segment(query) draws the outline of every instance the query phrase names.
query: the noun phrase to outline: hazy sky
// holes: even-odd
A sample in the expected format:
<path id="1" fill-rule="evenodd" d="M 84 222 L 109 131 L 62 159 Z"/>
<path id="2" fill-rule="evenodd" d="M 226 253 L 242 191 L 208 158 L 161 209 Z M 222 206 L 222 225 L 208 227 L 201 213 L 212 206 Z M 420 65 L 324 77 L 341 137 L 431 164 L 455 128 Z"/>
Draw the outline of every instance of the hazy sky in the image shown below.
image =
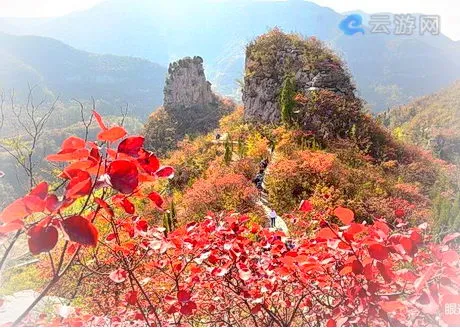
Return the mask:
<path id="1" fill-rule="evenodd" d="M 414 12 L 441 15 L 441 32 L 455 40 L 460 40 L 460 0 L 310 0 L 321 5 L 329 7 L 339 12 L 350 11 L 359 9 L 369 13 L 380 12 L 405 13 Z M 32 17 L 57 16 L 65 14 L 73 11 L 87 9 L 104 0 L 0 0 L 0 16 Z M 164 0 L 167 1 L 178 1 L 176 0 Z M 198 0 L 186 0 L 193 1 L 199 2 Z"/>

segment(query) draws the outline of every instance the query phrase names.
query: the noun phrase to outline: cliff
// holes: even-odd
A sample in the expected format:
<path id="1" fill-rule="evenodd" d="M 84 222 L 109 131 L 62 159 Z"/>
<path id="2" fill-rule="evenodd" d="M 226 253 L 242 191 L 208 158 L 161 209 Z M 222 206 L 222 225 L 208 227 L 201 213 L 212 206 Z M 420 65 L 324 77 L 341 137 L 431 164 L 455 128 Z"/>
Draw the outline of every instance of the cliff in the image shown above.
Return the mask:
<path id="1" fill-rule="evenodd" d="M 212 92 L 210 82 L 206 80 L 201 56 L 192 57 L 187 57 L 170 64 L 164 90 L 164 105 L 155 111 L 149 118 L 144 130 L 147 148 L 161 155 L 175 148 L 178 142 L 186 136 L 194 136 L 210 132 L 217 127 L 220 118 L 234 109 L 234 105 L 230 100 L 222 99 Z"/>
<path id="2" fill-rule="evenodd" d="M 295 93 L 309 94 L 312 90 L 328 90 L 352 98 L 355 90 L 348 73 L 337 56 L 315 38 L 304 39 L 296 34 L 284 34 L 279 29 L 275 29 L 259 37 L 248 45 L 246 52 L 245 73 L 243 96 L 243 101 L 246 109 L 245 116 L 251 120 L 260 120 L 266 123 L 279 123 L 281 119 L 280 97 L 284 81 L 288 78 L 292 78 L 293 86 Z"/>

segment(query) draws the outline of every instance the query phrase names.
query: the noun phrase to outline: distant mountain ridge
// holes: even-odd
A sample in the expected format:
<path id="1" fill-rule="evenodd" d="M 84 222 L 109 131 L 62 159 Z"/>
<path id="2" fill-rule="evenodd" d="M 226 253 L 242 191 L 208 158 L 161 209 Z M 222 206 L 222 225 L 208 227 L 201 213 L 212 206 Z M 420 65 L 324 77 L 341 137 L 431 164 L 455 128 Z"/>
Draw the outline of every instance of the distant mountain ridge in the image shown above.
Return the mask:
<path id="1" fill-rule="evenodd" d="M 384 124 L 399 138 L 434 152 L 438 157 L 449 162 L 460 164 L 460 81 L 456 81 L 455 83 L 444 89 L 434 94 L 428 95 L 418 99 L 406 105 L 392 109 L 380 115 Z"/>
<path id="2" fill-rule="evenodd" d="M 86 101 L 93 97 L 113 108 L 114 112 L 119 112 L 119 107 L 128 104 L 133 114 L 140 117 L 146 117 L 152 109 L 161 104 L 163 80 L 166 73 L 166 68 L 143 59 L 110 55 L 100 55 L 75 49 L 59 41 L 49 38 L 33 36 L 17 36 L 0 33 L 0 87 L 6 92 L 13 90 L 20 97 L 26 93 L 28 84 L 39 88 L 43 94 L 53 97 L 59 96 L 61 101 L 66 102 L 73 98 Z"/>
<path id="3" fill-rule="evenodd" d="M 244 45 L 270 28 L 277 26 L 288 32 L 296 32 L 309 36 L 313 35 L 328 43 L 343 56 L 356 80 L 361 95 L 377 110 L 382 110 L 406 103 L 412 99 L 440 89 L 460 77 L 460 68 L 456 60 L 460 52 L 460 44 L 444 36 L 419 36 L 417 32 L 412 36 L 372 34 L 366 26 L 366 35 L 345 36 L 337 26 L 345 16 L 330 9 L 305 1 L 298 0 L 282 1 L 229 1 L 225 2 L 197 1 L 123 0 L 109 0 L 85 11 L 77 12 L 61 17 L 39 20 L 15 19 L 0 19 L 0 29 L 12 33 L 50 36 L 82 49 L 95 52 L 138 56 L 166 65 L 170 62 L 192 54 L 200 55 L 207 64 L 206 69 L 209 79 L 220 93 L 236 95 L 241 87 L 234 81 L 242 78 L 244 63 Z"/>

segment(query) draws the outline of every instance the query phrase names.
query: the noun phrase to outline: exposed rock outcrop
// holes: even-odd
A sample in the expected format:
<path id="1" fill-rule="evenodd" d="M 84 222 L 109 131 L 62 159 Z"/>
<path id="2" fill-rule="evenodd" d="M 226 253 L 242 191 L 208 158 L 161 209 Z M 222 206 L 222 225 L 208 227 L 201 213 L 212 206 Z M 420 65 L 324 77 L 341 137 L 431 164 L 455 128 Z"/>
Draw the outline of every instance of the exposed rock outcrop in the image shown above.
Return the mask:
<path id="1" fill-rule="evenodd" d="M 193 58 L 185 58 L 170 64 L 164 90 L 164 108 L 176 108 L 181 107 L 189 109 L 199 106 L 200 107 L 207 106 L 217 102 L 217 98 L 211 90 L 211 83 L 206 80 L 203 65 L 203 61 L 201 57 L 196 56 Z"/>
<path id="2" fill-rule="evenodd" d="M 178 141 L 182 140 L 186 135 L 194 135 L 207 133 L 216 128 L 221 117 L 229 113 L 235 106 L 231 101 L 222 99 L 213 93 L 211 89 L 211 83 L 206 80 L 201 56 L 192 57 L 187 57 L 170 64 L 164 90 L 164 105 L 155 111 L 149 118 L 144 131 L 147 149 L 161 155 L 175 148 Z"/>
<path id="3" fill-rule="evenodd" d="M 319 41 L 314 38 L 304 39 L 297 35 L 291 34 L 285 34 L 277 29 L 275 29 L 259 37 L 247 47 L 246 55 L 243 100 L 245 107 L 245 115 L 247 119 L 269 123 L 279 123 L 281 118 L 280 95 L 284 80 L 289 76 L 293 79 L 296 92 L 306 94 L 313 90 L 321 89 L 328 90 L 347 97 L 354 97 L 355 88 L 352 83 L 349 75 L 343 67 L 339 58 Z"/>
<path id="4" fill-rule="evenodd" d="M 285 124 L 308 131 L 323 146 L 336 144 L 346 140 L 373 158 L 380 160 L 395 159 L 401 150 L 388 133 L 364 111 L 361 99 L 355 95 L 355 89 L 350 76 L 343 62 L 320 41 L 315 38 L 306 39 L 296 34 L 286 34 L 278 29 L 274 29 L 251 42 L 247 47 L 243 99 L 245 110 L 245 119 L 257 123 Z"/>

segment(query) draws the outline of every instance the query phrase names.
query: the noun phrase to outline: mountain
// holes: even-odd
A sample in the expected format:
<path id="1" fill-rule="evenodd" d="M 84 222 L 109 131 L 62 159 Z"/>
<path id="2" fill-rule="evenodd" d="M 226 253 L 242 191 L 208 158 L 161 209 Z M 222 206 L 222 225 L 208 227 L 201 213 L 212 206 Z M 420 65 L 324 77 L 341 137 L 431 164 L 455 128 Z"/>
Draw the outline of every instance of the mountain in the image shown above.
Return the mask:
<path id="1" fill-rule="evenodd" d="M 460 163 L 460 81 L 458 81 L 437 93 L 423 97 L 414 101 L 407 105 L 394 108 L 382 114 L 381 117 L 383 123 L 392 130 L 395 135 L 401 139 L 406 141 L 433 151 L 437 156 L 444 160 L 458 164 Z"/>
<path id="2" fill-rule="evenodd" d="M 273 209 L 278 213 L 290 213 L 297 210 L 301 201 L 306 200 L 316 209 L 344 206 L 353 210 L 358 220 L 371 220 L 384 217 L 394 225 L 399 221 L 419 224 L 428 220 L 434 224 L 436 233 L 446 233 L 445 228 L 458 228 L 460 220 L 451 225 L 451 219 L 445 215 L 432 215 L 432 207 L 446 208 L 446 204 L 439 205 L 437 195 L 453 203 L 458 191 L 455 183 L 446 178 L 451 166 L 437 160 L 419 148 L 401 142 L 395 138 L 376 120 L 368 114 L 356 93 L 344 63 L 327 47 L 315 38 L 303 38 L 295 34 L 285 34 L 277 28 L 257 38 L 246 47 L 245 74 L 243 90 L 243 104 L 232 113 L 222 118 L 218 128 L 208 134 L 185 139 L 162 159 L 162 163 L 175 167 L 175 177 L 171 182 L 167 203 L 179 224 L 202 218 L 209 212 L 234 211 L 246 214 L 251 223 L 266 224 L 266 208 Z M 301 220 L 294 221 L 295 214 L 283 216 L 290 230 L 311 228 L 309 220 L 303 227 Z"/>
<path id="3" fill-rule="evenodd" d="M 101 103 L 105 104 L 103 112 L 119 113 L 119 107 L 128 104 L 132 113 L 139 117 L 145 117 L 155 107 L 161 104 L 163 82 L 166 71 L 164 67 L 139 58 L 108 55 L 100 55 L 78 50 L 54 39 L 34 36 L 17 36 L 0 33 L 0 87 L 7 92 L 13 89 L 18 96 L 24 98 L 28 84 L 38 87 L 42 93 L 54 97 L 59 96 L 60 101 L 67 102 L 74 98 L 85 101 L 93 97 Z"/>
<path id="4" fill-rule="evenodd" d="M 144 129 L 145 148 L 157 154 L 163 155 L 168 151 L 176 148 L 178 142 L 186 136 L 192 137 L 209 132 L 218 127 L 219 120 L 225 115 L 229 114 L 235 108 L 235 104 L 228 99 L 223 99 L 212 92 L 210 82 L 206 80 L 202 57 L 187 57 L 170 64 L 164 90 L 164 102 L 163 106 L 151 114 Z"/>
<path id="5" fill-rule="evenodd" d="M 280 1 L 215 1 L 109 0 L 87 10 L 51 19 L 3 19 L 0 23 L 0 29 L 15 34 L 34 34 L 56 38 L 79 48 L 99 53 L 109 53 L 141 57 L 165 65 L 174 60 L 193 54 L 201 56 L 207 64 L 208 77 L 220 94 L 237 95 L 241 87 L 234 81 L 242 78 L 244 63 L 244 48 L 245 44 L 276 25 L 287 32 L 295 32 L 316 37 L 328 43 L 344 58 L 355 78 L 361 95 L 377 111 L 403 104 L 414 98 L 432 92 L 451 83 L 460 76 L 460 67 L 456 60 L 460 52 L 460 45 L 441 34 L 437 36 L 420 36 L 416 30 L 413 35 L 374 34 L 365 26 L 365 34 L 358 33 L 352 36 L 345 35 L 337 26 L 345 16 L 330 9 L 305 1 L 298 0 Z"/>

